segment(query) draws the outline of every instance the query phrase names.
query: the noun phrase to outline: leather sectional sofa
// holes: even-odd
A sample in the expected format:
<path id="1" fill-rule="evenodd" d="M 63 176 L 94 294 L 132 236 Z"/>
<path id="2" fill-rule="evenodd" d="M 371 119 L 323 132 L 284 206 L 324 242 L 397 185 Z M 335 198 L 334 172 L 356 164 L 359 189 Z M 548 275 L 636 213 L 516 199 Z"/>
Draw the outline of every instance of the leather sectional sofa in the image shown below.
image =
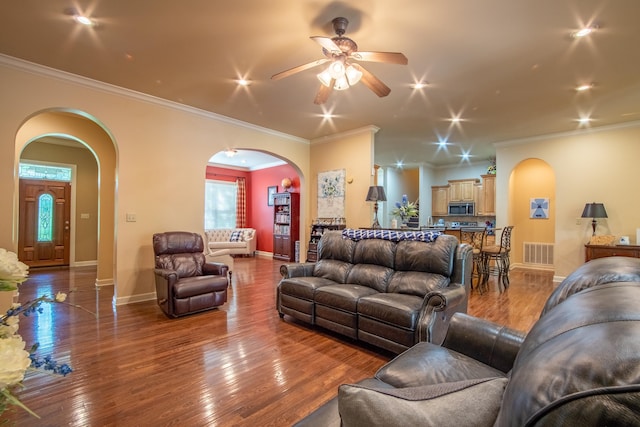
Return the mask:
<path id="1" fill-rule="evenodd" d="M 640 425 L 640 259 L 619 257 L 595 259 L 580 267 L 560 284 L 547 301 L 540 318 L 527 335 L 466 314 L 457 313 L 452 317 L 444 342 L 440 345 L 424 342 L 419 343 L 380 368 L 373 378 L 340 386 L 336 397 L 299 422 L 295 426 L 365 426 L 452 425 L 457 426 L 622 426 Z"/>
<path id="2" fill-rule="evenodd" d="M 466 312 L 470 287 L 472 260 L 472 248 L 466 244 L 459 244 L 455 237 L 434 232 L 407 232 L 360 230 L 347 229 L 325 232 L 318 243 L 318 261 L 314 263 L 285 264 L 281 268 L 282 279 L 277 287 L 277 309 L 281 317 L 287 315 L 310 324 L 320 326 L 348 337 L 374 345 L 399 354 L 420 341 L 441 342 L 449 319 L 454 312 Z"/>

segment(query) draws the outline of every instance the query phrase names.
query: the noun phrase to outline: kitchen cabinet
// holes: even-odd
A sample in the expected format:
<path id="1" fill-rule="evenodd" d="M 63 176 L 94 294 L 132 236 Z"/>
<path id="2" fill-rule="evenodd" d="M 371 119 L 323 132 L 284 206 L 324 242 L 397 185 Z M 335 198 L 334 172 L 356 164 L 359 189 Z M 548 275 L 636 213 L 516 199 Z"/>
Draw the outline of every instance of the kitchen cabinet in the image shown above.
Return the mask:
<path id="1" fill-rule="evenodd" d="M 489 216 L 496 216 L 496 174 L 490 174 L 481 176 L 482 180 L 482 207 L 477 209 L 479 212 L 481 208 L 482 215 Z"/>
<path id="2" fill-rule="evenodd" d="M 444 216 L 448 215 L 448 207 L 449 185 L 443 186 L 432 186 L 432 216 Z"/>
<path id="3" fill-rule="evenodd" d="M 449 202 L 474 202 L 474 185 L 480 181 L 476 179 L 470 180 L 464 179 L 466 180 L 449 180 Z"/>
<path id="4" fill-rule="evenodd" d="M 478 183 L 474 185 L 474 199 L 476 215 L 479 216 L 484 216 L 484 200 L 483 183 Z"/>

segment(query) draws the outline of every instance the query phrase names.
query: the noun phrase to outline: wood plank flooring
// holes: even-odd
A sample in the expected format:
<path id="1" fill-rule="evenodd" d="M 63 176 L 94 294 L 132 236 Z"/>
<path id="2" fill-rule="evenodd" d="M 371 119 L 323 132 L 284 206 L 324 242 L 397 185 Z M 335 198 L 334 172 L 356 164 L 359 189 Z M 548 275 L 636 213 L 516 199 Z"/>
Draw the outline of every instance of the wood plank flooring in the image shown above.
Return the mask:
<path id="1" fill-rule="evenodd" d="M 42 418 L 37 419 L 17 408 L 2 416 L 17 426 L 283 426 L 292 424 L 334 396 L 340 384 L 354 382 L 371 375 L 394 355 L 373 347 L 360 344 L 318 328 L 314 329 L 288 318 L 281 320 L 275 309 L 275 290 L 282 262 L 261 257 L 237 258 L 228 303 L 219 309 L 178 319 L 167 319 L 153 301 L 113 307 L 113 287 L 94 288 L 95 267 L 32 271 L 29 280 L 21 286 L 20 301 L 26 301 L 41 294 L 73 291 L 68 300 L 98 314 L 97 318 L 83 310 L 61 305 L 46 305 L 42 314 L 20 320 L 20 332 L 28 345 L 39 341 L 41 355 L 52 354 L 57 361 L 70 363 L 75 371 L 65 378 L 36 373 L 29 375 L 17 396 Z M 506 292 L 498 293 L 493 276 L 487 292 L 481 295 L 473 290 L 468 313 L 527 331 L 535 321 L 553 287 L 551 273 L 515 269 L 511 274 L 511 285 Z"/>

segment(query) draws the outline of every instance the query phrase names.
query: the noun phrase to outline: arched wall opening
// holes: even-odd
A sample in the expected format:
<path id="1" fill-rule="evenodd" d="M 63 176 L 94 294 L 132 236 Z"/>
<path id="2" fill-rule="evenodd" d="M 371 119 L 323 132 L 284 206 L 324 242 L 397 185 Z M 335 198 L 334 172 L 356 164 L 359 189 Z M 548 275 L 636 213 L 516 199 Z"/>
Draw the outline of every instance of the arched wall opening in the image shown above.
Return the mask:
<path id="1" fill-rule="evenodd" d="M 273 207 L 268 205 L 267 194 L 267 187 L 277 186 L 279 192 L 283 192 L 282 182 L 283 178 L 288 178 L 293 182 L 289 192 L 300 193 L 305 186 L 305 179 L 299 166 L 288 159 L 270 151 L 236 146 L 235 149 L 243 151 L 254 151 L 266 154 L 284 162 L 284 164 L 246 170 L 233 169 L 233 167 L 226 168 L 220 164 L 206 166 L 206 178 L 227 181 L 233 181 L 238 177 L 246 178 L 247 194 L 247 225 L 256 229 L 258 253 L 273 253 Z M 300 233 L 296 237 L 300 242 L 300 257 L 304 259 L 303 250 L 309 237 L 307 227 L 303 227 L 305 215 L 304 205 L 301 201 L 300 212 Z"/>
<path id="2" fill-rule="evenodd" d="M 115 271 L 115 236 L 116 228 L 115 217 L 117 178 L 117 154 L 115 142 L 106 128 L 96 119 L 84 113 L 61 108 L 59 109 L 48 109 L 34 113 L 23 122 L 17 132 L 15 142 L 15 176 L 18 176 L 17 170 L 23 152 L 28 144 L 48 136 L 56 136 L 73 140 L 81 143 L 92 153 L 98 166 L 97 182 L 98 196 L 97 257 L 97 270 L 96 285 L 114 285 Z M 18 238 L 19 211 L 18 207 L 19 199 L 18 179 L 16 180 L 14 190 L 14 205 L 13 239 L 16 243 Z"/>
<path id="3" fill-rule="evenodd" d="M 508 214 L 509 224 L 503 225 L 515 225 L 512 236 L 511 259 L 512 265 L 525 266 L 524 253 L 523 247 L 525 242 L 530 243 L 542 243 L 555 244 L 556 204 L 556 179 L 554 171 L 549 164 L 542 160 L 535 158 L 529 158 L 518 163 L 511 172 L 509 179 L 509 210 Z M 531 204 L 537 199 L 548 200 L 548 214 L 545 218 L 535 214 L 535 207 Z M 552 269 L 553 265 L 546 267 Z"/>

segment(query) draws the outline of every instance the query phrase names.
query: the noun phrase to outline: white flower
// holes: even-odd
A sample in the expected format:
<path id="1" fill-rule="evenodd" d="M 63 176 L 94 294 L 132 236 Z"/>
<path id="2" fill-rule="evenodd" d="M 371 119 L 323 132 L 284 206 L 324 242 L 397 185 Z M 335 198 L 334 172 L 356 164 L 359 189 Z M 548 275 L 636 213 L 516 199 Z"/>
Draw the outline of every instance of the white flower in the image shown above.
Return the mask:
<path id="1" fill-rule="evenodd" d="M 14 337 L 4 338 L 0 339 L 0 359 L 2 362 L 0 365 L 0 390 L 7 388 L 21 382 L 24 378 L 25 373 L 31 362 L 28 352 L 24 350 L 26 344 L 19 335 Z"/>
<path id="2" fill-rule="evenodd" d="M 0 248 L 0 285 L 6 285 L 4 287 L 0 286 L 0 289 L 6 290 L 15 289 L 15 285 L 24 281 L 28 274 L 29 267 L 25 264 L 19 261 L 17 255 L 13 252 L 8 251 L 3 248 Z"/>
<path id="3" fill-rule="evenodd" d="M 67 297 L 67 294 L 62 292 L 57 292 L 57 294 L 55 296 L 55 301 L 60 303 L 65 301 Z"/>

